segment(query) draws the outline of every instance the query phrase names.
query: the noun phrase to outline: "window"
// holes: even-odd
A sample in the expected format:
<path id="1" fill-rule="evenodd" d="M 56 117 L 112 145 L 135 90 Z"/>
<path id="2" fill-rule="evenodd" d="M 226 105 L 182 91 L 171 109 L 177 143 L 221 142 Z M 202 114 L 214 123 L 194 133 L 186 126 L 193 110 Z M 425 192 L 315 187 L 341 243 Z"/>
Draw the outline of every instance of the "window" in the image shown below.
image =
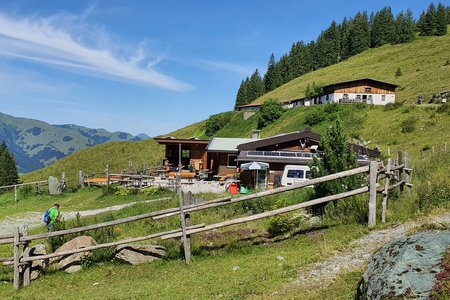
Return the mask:
<path id="1" fill-rule="evenodd" d="M 349 99 L 349 98 L 348 94 L 343 94 L 343 99 Z"/>
<path id="2" fill-rule="evenodd" d="M 237 157 L 238 157 L 237 155 L 229 154 L 228 153 L 227 163 L 227 167 L 232 168 L 236 168 L 237 166 Z"/>
<path id="3" fill-rule="evenodd" d="M 382 102 L 383 101 L 387 100 L 385 99 L 386 97 L 386 95 L 382 95 L 381 98 Z"/>
<path id="4" fill-rule="evenodd" d="M 304 171 L 302 170 L 288 170 L 287 177 L 288 178 L 294 178 L 303 179 L 304 177 Z"/>
<path id="5" fill-rule="evenodd" d="M 366 87 L 365 89 L 365 93 L 371 93 L 372 91 L 370 87 Z"/>
<path id="6" fill-rule="evenodd" d="M 359 100 L 361 100 L 361 95 L 356 95 L 356 99 Z"/>
<path id="7" fill-rule="evenodd" d="M 312 175 L 312 172 L 310 171 L 306 171 L 306 178 L 310 179 Z"/>

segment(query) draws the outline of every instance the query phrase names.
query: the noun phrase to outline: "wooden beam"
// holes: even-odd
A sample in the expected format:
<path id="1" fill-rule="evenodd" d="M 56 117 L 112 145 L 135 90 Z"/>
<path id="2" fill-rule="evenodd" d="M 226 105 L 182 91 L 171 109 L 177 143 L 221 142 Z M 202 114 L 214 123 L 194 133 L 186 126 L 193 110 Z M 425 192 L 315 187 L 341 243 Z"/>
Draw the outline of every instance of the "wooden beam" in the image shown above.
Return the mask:
<path id="1" fill-rule="evenodd" d="M 208 231 L 220 228 L 239 224 L 257 220 L 278 215 L 294 211 L 315 205 L 354 196 L 365 193 L 369 191 L 369 187 L 364 187 L 355 190 L 334 195 L 324 197 L 308 201 L 298 204 L 274 210 L 258 214 L 225 221 L 205 226 L 201 228 L 195 229 L 190 229 L 186 231 L 189 235 L 201 232 Z M 173 233 L 161 236 L 162 240 L 181 237 L 181 232 Z"/>
<path id="2" fill-rule="evenodd" d="M 18 290 L 20 285 L 19 263 L 19 246 L 18 242 L 20 241 L 19 233 L 19 229 L 17 226 L 14 230 L 14 239 L 13 250 L 14 254 L 13 263 L 13 286 L 15 290 Z"/>
<path id="3" fill-rule="evenodd" d="M 214 203 L 210 202 L 205 203 L 196 207 L 187 208 L 183 211 L 187 212 L 191 212 L 235 203 L 280 193 L 293 190 L 302 188 L 316 184 L 332 180 L 346 177 L 351 176 L 362 173 L 365 173 L 369 171 L 369 166 L 365 166 L 357 168 L 325 176 L 298 183 L 288 186 L 244 196 L 235 198 L 233 198 L 228 202 L 218 202 Z M 163 214 L 153 217 L 153 219 L 157 220 L 176 215 L 179 213 L 177 212 L 168 212 L 170 213 Z"/>
<path id="4" fill-rule="evenodd" d="M 389 184 L 389 177 L 388 175 L 385 179 L 384 193 L 383 197 L 382 208 L 382 223 L 385 223 L 386 219 L 387 207 L 388 198 Z M 390 170 L 391 164 L 391 158 L 388 158 L 386 173 L 390 173 L 391 169 Z"/>
<path id="5" fill-rule="evenodd" d="M 31 262 L 29 262 L 22 268 L 23 272 L 23 284 L 24 286 L 28 286 L 30 285 L 31 277 Z M 23 259 L 25 259 L 30 256 L 29 255 L 30 252 L 29 243 L 26 243 L 24 246 L 23 255 Z M 28 236 L 29 232 L 28 225 L 24 225 L 23 234 L 23 236 Z"/>
<path id="6" fill-rule="evenodd" d="M 405 150 L 404 155 L 405 166 L 404 170 L 409 169 L 409 159 L 408 154 Z M 407 171 L 409 172 L 405 172 L 406 176 L 405 183 L 411 184 L 411 171 Z M 405 185 L 407 186 L 408 196 L 411 196 L 412 192 L 411 190 L 411 186 L 409 185 Z"/>
<path id="7" fill-rule="evenodd" d="M 24 186 L 29 185 L 43 183 L 47 183 L 47 181 L 36 181 L 34 182 L 24 183 L 20 184 L 10 185 L 5 186 L 1 186 L 0 189 L 9 188 Z"/>
<path id="8" fill-rule="evenodd" d="M 378 162 L 374 161 L 370 161 L 369 187 L 369 204 L 368 225 L 370 227 L 372 227 L 376 225 L 376 198 L 377 190 L 376 192 L 377 184 L 377 174 Z"/>
<path id="9" fill-rule="evenodd" d="M 96 250 L 98 249 L 112 247 L 120 245 L 125 244 L 147 240 L 154 239 L 160 237 L 164 235 L 180 232 L 181 235 L 181 229 L 176 229 L 170 231 L 158 233 L 153 234 L 141 237 L 132 238 L 124 240 L 114 242 L 106 243 L 88 247 L 78 249 L 74 249 L 45 255 L 31 256 L 22 260 L 22 262 L 29 262 L 63 256 L 90 251 Z M 203 227 L 203 224 L 192 226 L 187 229 L 191 230 Z M 3 265 L 10 265 L 10 262 L 4 262 Z"/>

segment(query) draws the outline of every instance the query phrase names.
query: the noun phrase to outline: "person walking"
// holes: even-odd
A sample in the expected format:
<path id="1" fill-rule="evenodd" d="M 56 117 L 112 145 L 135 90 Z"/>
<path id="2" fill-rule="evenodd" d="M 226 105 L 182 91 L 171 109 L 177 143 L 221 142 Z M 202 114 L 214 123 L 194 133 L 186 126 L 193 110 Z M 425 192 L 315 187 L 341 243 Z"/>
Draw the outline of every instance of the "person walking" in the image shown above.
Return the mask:
<path id="1" fill-rule="evenodd" d="M 60 221 L 60 210 L 59 212 L 60 205 L 59 203 L 55 203 L 53 207 L 51 208 L 45 213 L 44 220 L 45 221 L 47 225 L 48 231 L 54 231 L 55 229 L 55 224 Z"/>

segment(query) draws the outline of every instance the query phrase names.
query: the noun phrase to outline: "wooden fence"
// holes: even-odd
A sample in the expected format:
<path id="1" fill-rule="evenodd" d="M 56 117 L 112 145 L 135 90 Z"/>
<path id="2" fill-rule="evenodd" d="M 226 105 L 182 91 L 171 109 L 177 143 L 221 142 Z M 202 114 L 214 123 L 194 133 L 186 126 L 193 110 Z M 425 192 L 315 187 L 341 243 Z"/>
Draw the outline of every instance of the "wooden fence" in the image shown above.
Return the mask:
<path id="1" fill-rule="evenodd" d="M 14 188 L 14 199 L 16 203 L 18 200 L 18 187 L 30 185 L 34 185 L 36 190 L 36 193 L 40 193 L 41 186 L 49 184 L 48 183 L 48 181 L 44 180 L 46 181 L 38 181 L 26 183 L 16 184 L 15 185 L 1 186 L 0 189 L 10 189 Z"/>
<path id="2" fill-rule="evenodd" d="M 227 197 L 217 199 L 203 203 L 187 205 L 183 205 L 181 190 L 179 188 L 180 207 L 172 208 L 148 213 L 130 217 L 71 229 L 40 234 L 30 235 L 26 226 L 20 234 L 19 227 L 15 229 L 13 234 L 5 236 L 0 236 L 0 244 L 13 244 L 14 256 L 0 259 L 4 265 L 12 265 L 14 269 L 13 287 L 18 290 L 21 280 L 24 286 L 30 285 L 30 271 L 32 262 L 57 257 L 125 244 L 159 238 L 164 239 L 169 239 L 182 237 L 186 263 L 190 262 L 190 235 L 197 233 L 262 219 L 298 210 L 305 208 L 362 194 L 369 193 L 368 227 L 376 226 L 376 193 L 382 191 L 377 183 L 377 177 L 379 173 L 389 174 L 381 163 L 372 160 L 369 165 L 329 175 L 284 187 L 235 198 Z M 208 225 L 200 224 L 190 225 L 190 216 L 192 212 L 231 204 L 290 191 L 333 180 L 365 173 L 369 173 L 367 185 L 354 190 L 308 201 L 298 204 L 249 216 L 242 217 Z M 176 215 L 180 215 L 181 221 L 181 228 L 139 237 L 131 238 L 114 242 L 101 244 L 89 247 L 44 255 L 34 256 L 29 256 L 29 245 L 31 241 L 82 232 L 126 223 L 149 218 L 159 219 Z M 397 170 L 404 169 L 406 166 L 394 165 L 390 167 Z M 181 185 L 181 180 L 178 175 L 177 182 Z M 20 246 L 24 247 L 20 256 Z M 388 185 L 388 190 L 395 187 Z M 19 267 L 23 267 L 21 273 Z"/>

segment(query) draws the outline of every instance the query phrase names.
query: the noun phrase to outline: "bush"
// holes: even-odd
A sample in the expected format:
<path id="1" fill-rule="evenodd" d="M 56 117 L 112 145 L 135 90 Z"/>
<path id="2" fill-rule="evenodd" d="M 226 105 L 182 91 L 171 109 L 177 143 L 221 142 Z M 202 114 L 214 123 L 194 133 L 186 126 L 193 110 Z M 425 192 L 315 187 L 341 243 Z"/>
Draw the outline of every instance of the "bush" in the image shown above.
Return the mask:
<path id="1" fill-rule="evenodd" d="M 26 198 L 25 199 L 29 197 L 34 196 L 35 192 L 34 187 L 30 185 L 26 185 L 19 188 L 19 197 L 22 199 Z"/>
<path id="2" fill-rule="evenodd" d="M 417 119 L 414 117 L 410 117 L 401 122 L 401 132 L 404 133 L 410 133 L 414 131 L 415 131 L 415 127 L 417 122 Z"/>
<path id="3" fill-rule="evenodd" d="M 400 67 L 396 70 L 395 77 L 399 77 L 402 76 L 402 72 L 400 68 Z"/>
<path id="4" fill-rule="evenodd" d="M 205 135 L 210 136 L 212 136 L 230 122 L 232 114 L 232 112 L 227 112 L 219 114 L 213 115 L 212 115 L 206 120 L 205 125 Z"/>
<path id="5" fill-rule="evenodd" d="M 284 112 L 285 111 L 282 104 L 278 101 L 273 99 L 269 99 L 262 104 L 258 112 L 258 116 L 257 123 L 258 129 L 261 129 L 269 125 L 281 117 L 281 116 Z"/>
<path id="6" fill-rule="evenodd" d="M 145 195 L 149 196 L 157 194 L 160 190 L 160 188 L 155 186 L 151 186 L 153 187 L 148 187 L 143 189 L 142 192 Z"/>
<path id="7" fill-rule="evenodd" d="M 387 111 L 395 110 L 396 109 L 403 106 L 403 102 L 397 102 L 393 103 L 388 103 L 388 104 L 384 106 L 384 110 Z"/>
<path id="8" fill-rule="evenodd" d="M 437 113 L 448 113 L 446 114 L 450 115 L 450 103 L 447 103 L 440 105 L 436 110 Z"/>
<path id="9" fill-rule="evenodd" d="M 304 124 L 306 125 L 313 126 L 319 124 L 324 121 L 323 113 L 321 109 L 314 107 L 315 108 L 310 108 L 306 114 L 305 113 L 305 117 Z"/>
<path id="10" fill-rule="evenodd" d="M 293 226 L 292 222 L 291 221 L 288 217 L 284 216 L 275 216 L 270 219 L 268 229 L 267 229 L 270 236 L 272 237 L 283 234 L 287 233 L 292 230 Z"/>
<path id="11" fill-rule="evenodd" d="M 113 188 L 115 196 L 127 196 L 132 194 L 132 189 L 122 186 L 116 186 Z"/>
<path id="12" fill-rule="evenodd" d="M 368 201 L 366 195 L 352 197 L 341 201 L 333 202 L 333 205 L 328 204 L 325 209 L 325 219 L 332 221 L 337 221 L 342 224 L 356 223 L 363 224 L 367 224 Z"/>

